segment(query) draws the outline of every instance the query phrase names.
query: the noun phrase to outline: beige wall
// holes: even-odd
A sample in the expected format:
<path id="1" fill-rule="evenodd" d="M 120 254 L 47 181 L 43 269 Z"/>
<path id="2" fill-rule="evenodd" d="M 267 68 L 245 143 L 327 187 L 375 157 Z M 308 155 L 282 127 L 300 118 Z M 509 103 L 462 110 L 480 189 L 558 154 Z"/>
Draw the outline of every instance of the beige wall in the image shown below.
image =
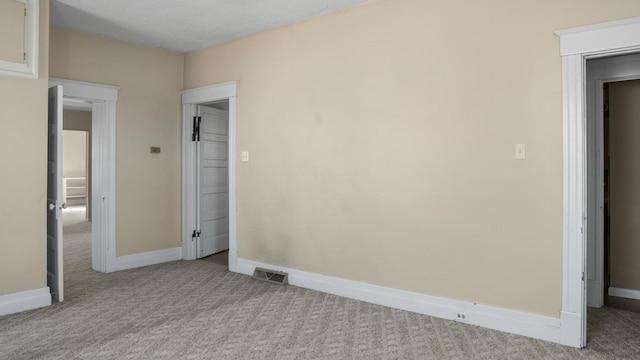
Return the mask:
<path id="1" fill-rule="evenodd" d="M 91 131 L 92 123 L 92 111 L 76 110 L 71 110 L 65 109 L 63 113 L 63 128 L 66 130 Z"/>
<path id="2" fill-rule="evenodd" d="M 84 177 L 86 170 L 86 162 L 87 132 L 72 130 L 63 130 L 63 177 Z"/>
<path id="3" fill-rule="evenodd" d="M 640 290 L 640 220 L 640 165 L 638 158 L 640 151 L 640 97 L 640 80 L 611 83 L 609 87 L 610 119 L 610 174 L 611 188 L 610 195 L 611 233 L 610 252 L 611 286 L 625 289 Z"/>
<path id="4" fill-rule="evenodd" d="M 49 11 L 48 0 L 43 0 L 40 4 L 40 11 L 39 79 L 29 79 L 20 77 L 0 75 L 0 164 L 1 168 L 0 187 L 4 204 L 0 209 L 0 295 L 46 287 L 46 208 L 47 104 Z"/>
<path id="5" fill-rule="evenodd" d="M 557 317 L 561 307 L 562 206 L 562 146 L 561 61 L 556 30 L 640 15 L 640 3 L 620 0 L 605 3 L 598 1 L 471 1 L 378 0 L 372 3 L 187 54 L 185 58 L 185 88 L 238 80 L 238 151 L 250 150 L 251 162 L 237 164 L 239 257 L 353 280 Z M 527 144 L 527 160 L 514 161 L 515 143 Z"/>
<path id="6" fill-rule="evenodd" d="M 181 246 L 181 207 L 180 159 L 181 153 L 180 132 L 181 101 L 179 91 L 183 86 L 183 54 L 110 39 L 51 26 L 51 48 L 50 73 L 52 77 L 120 86 L 117 108 L 116 139 L 116 253 L 120 256 Z M 149 146 L 159 146 L 163 149 L 160 155 L 150 154 Z"/>

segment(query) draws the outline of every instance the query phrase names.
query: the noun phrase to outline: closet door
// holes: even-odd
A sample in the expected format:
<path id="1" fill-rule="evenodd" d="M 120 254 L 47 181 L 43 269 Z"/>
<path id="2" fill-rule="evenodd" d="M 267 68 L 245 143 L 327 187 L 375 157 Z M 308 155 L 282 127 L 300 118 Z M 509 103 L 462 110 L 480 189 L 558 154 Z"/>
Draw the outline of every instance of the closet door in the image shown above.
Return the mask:
<path id="1" fill-rule="evenodd" d="M 198 242 L 198 258 L 204 257 L 229 249 L 229 222 L 228 143 L 229 139 L 228 132 L 228 111 L 199 106 L 200 122 L 199 162 L 198 166 L 199 174 L 199 191 L 198 198 L 200 235 Z"/>

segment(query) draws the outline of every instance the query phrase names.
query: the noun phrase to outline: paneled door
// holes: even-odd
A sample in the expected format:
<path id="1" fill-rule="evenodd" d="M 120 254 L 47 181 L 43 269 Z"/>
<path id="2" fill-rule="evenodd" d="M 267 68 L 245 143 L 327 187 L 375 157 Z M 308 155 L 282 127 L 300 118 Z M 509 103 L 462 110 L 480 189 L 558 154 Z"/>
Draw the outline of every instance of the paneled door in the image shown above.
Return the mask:
<path id="1" fill-rule="evenodd" d="M 65 206 L 62 196 L 62 149 L 63 97 L 62 86 L 58 85 L 49 89 L 48 112 L 48 146 L 47 181 L 47 284 L 50 289 L 52 297 L 52 302 L 59 302 L 63 301 L 64 292 L 63 285 L 62 210 Z"/>
<path id="2" fill-rule="evenodd" d="M 200 121 L 199 125 L 198 168 L 199 174 L 198 199 L 200 236 L 198 242 L 198 259 L 229 249 L 229 218 L 228 145 L 229 139 L 228 124 L 229 112 L 203 106 L 199 106 Z"/>

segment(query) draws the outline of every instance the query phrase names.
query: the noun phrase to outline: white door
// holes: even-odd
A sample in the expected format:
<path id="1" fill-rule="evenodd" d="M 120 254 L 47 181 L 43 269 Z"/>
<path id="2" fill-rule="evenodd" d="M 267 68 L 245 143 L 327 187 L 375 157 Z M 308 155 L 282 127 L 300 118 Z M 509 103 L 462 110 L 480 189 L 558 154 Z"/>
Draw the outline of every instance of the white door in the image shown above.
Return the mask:
<path id="1" fill-rule="evenodd" d="M 62 86 L 58 85 L 49 89 L 48 112 L 48 153 L 47 176 L 47 284 L 50 289 L 53 302 L 63 302 L 63 282 L 62 209 L 65 205 L 62 198 L 62 143 L 63 99 Z"/>
<path id="2" fill-rule="evenodd" d="M 201 258 L 229 249 L 229 219 L 228 214 L 229 194 L 228 171 L 228 123 L 229 115 L 228 111 L 199 106 L 198 110 L 200 115 L 199 128 L 198 159 L 198 192 L 199 230 L 197 257 Z"/>

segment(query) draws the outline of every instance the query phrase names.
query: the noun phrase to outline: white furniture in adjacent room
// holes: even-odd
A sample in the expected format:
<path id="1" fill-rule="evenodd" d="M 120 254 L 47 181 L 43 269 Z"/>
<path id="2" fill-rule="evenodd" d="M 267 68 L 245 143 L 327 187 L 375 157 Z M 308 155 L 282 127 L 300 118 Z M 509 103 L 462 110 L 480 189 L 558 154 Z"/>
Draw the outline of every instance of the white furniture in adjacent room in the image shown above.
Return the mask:
<path id="1" fill-rule="evenodd" d="M 63 180 L 63 198 L 67 206 L 80 205 L 86 205 L 87 190 L 85 177 L 64 177 Z"/>

